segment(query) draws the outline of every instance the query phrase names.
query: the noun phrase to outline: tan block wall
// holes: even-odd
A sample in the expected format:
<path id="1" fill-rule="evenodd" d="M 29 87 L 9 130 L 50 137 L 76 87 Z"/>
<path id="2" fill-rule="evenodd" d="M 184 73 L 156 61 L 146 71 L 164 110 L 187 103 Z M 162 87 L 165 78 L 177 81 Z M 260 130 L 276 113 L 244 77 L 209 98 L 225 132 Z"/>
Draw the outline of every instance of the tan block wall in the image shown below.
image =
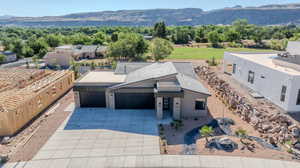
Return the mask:
<path id="1" fill-rule="evenodd" d="M 31 120 L 44 110 L 50 105 L 64 94 L 71 88 L 73 87 L 74 77 L 73 72 L 67 72 L 66 75 L 55 81 L 46 86 L 46 87 L 35 93 L 33 93 L 27 97 L 23 97 L 25 101 L 14 110 L 9 111 L 5 112 L 0 112 L 0 136 L 13 135 Z"/>

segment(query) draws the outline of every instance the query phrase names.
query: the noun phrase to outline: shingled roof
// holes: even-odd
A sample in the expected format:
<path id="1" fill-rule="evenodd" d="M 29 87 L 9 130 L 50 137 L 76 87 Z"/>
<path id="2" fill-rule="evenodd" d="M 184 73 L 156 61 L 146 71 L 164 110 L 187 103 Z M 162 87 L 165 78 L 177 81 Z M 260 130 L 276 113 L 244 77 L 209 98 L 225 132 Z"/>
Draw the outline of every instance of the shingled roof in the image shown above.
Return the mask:
<path id="1" fill-rule="evenodd" d="M 111 87 L 112 89 L 117 88 L 123 87 L 129 84 L 140 82 L 148 80 L 153 80 L 174 75 L 177 79 L 179 83 L 181 88 L 184 89 L 195 92 L 210 95 L 209 91 L 199 82 L 197 76 L 194 71 L 191 63 L 187 62 L 176 62 L 154 63 L 123 63 L 118 63 L 115 73 L 118 74 L 127 74 L 126 78 L 124 83 Z"/>

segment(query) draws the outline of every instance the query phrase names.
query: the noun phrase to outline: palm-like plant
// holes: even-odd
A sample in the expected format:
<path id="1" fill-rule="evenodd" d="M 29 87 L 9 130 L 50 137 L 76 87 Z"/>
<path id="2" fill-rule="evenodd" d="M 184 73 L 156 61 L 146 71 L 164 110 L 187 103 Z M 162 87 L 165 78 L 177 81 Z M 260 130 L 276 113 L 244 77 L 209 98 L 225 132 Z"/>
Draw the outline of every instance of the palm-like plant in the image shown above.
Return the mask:
<path id="1" fill-rule="evenodd" d="M 208 138 L 210 135 L 211 137 L 214 131 L 213 127 L 205 125 L 205 126 L 202 127 L 199 131 L 200 135 L 204 137 L 205 137 L 206 142 L 208 143 Z"/>
<path id="2" fill-rule="evenodd" d="M 243 129 L 239 128 L 241 129 L 238 129 L 235 133 L 239 138 L 240 136 L 240 139 L 241 143 L 245 144 L 245 142 L 243 141 L 246 137 L 247 135 L 247 131 Z"/>

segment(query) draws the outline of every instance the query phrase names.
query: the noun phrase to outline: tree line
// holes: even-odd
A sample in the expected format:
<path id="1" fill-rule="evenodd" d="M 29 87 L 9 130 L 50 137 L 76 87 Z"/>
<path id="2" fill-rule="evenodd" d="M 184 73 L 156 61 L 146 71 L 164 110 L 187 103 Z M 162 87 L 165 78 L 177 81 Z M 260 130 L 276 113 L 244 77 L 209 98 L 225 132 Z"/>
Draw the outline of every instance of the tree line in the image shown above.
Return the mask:
<path id="1" fill-rule="evenodd" d="M 112 57 L 119 57 L 119 59 L 138 59 L 144 56 L 144 52 L 151 52 L 151 56 L 155 55 L 159 57 L 161 50 L 159 46 L 163 45 L 164 55 L 172 49 L 169 42 L 176 44 L 187 44 L 191 42 L 204 43 L 210 43 L 211 47 L 222 47 L 222 43 L 227 42 L 233 47 L 239 47 L 243 45 L 242 40 L 250 40 L 254 41 L 257 47 L 265 47 L 263 41 L 266 40 L 282 40 L 287 39 L 292 40 L 296 40 L 300 39 L 300 28 L 294 25 L 276 26 L 259 26 L 247 23 L 247 20 L 238 20 L 229 25 L 214 25 L 192 26 L 166 26 L 164 22 L 158 22 L 152 27 L 73 27 L 51 28 L 37 28 L 15 27 L 0 27 L 0 41 L 5 50 L 10 50 L 16 53 L 18 58 L 29 57 L 35 56 L 41 58 L 49 51 L 58 46 L 66 44 L 81 45 L 106 45 L 110 48 L 109 52 Z M 143 36 L 152 36 L 159 39 L 154 40 L 150 43 L 144 40 Z M 273 42 L 277 49 L 282 49 L 281 44 Z"/>

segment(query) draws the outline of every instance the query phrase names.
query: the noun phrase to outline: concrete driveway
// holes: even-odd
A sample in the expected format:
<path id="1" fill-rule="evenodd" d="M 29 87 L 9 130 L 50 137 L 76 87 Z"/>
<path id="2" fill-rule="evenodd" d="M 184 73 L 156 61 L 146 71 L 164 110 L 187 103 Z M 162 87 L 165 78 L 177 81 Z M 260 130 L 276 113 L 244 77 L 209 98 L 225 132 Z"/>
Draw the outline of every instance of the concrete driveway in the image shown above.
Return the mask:
<path id="1" fill-rule="evenodd" d="M 157 121 L 155 115 L 155 111 L 151 110 L 120 110 L 98 109 L 94 109 L 76 109 L 73 113 L 61 126 L 36 155 L 33 160 L 50 159 L 65 159 L 87 157 L 97 157 L 122 156 L 145 155 L 155 155 L 160 153 L 159 146 L 159 141 L 157 125 Z"/>

